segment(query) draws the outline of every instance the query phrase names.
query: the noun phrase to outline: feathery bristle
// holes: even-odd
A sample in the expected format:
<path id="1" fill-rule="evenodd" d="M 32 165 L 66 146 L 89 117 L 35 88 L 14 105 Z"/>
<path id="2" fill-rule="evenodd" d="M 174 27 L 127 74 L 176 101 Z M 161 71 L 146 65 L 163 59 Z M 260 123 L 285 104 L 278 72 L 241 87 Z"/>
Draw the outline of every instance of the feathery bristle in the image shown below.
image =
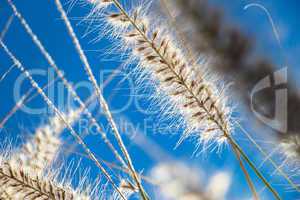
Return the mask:
<path id="1" fill-rule="evenodd" d="M 218 89 L 219 85 L 215 83 L 210 74 L 208 76 L 207 68 L 203 65 L 197 65 L 191 64 L 182 51 L 171 38 L 171 34 L 163 30 L 163 27 L 155 28 L 147 23 L 149 20 L 141 12 L 141 10 L 134 10 L 130 16 L 125 12 L 111 14 L 108 20 L 109 24 L 112 21 L 111 25 L 113 29 L 116 28 L 116 24 L 123 24 L 129 28 L 119 30 L 117 34 L 123 38 L 125 43 L 133 51 L 132 58 L 138 60 L 139 67 L 146 73 L 150 74 L 153 80 L 157 82 L 158 91 L 169 99 L 173 108 L 172 114 L 180 114 L 184 117 L 186 124 L 186 132 L 182 139 L 192 134 L 201 132 L 200 137 L 200 142 L 217 141 L 219 144 L 225 141 L 232 131 L 232 127 L 230 121 L 231 110 L 227 105 L 227 100 L 222 90 Z"/>

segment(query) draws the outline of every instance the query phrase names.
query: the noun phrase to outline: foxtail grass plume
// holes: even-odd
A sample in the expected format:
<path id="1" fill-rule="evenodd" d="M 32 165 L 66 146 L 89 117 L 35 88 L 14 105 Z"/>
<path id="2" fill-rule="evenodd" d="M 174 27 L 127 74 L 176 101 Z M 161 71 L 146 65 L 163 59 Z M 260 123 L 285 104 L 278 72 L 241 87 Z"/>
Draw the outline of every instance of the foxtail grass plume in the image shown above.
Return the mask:
<path id="1" fill-rule="evenodd" d="M 31 200 L 40 199 L 38 200 L 45 199 L 70 200 L 88 200 L 89 198 L 85 196 L 82 196 L 74 191 L 72 188 L 64 186 L 58 185 L 53 181 L 46 178 L 38 175 L 31 175 L 25 171 L 21 166 L 8 162 L 2 161 L 0 165 L 0 184 L 1 198 L 10 197 L 7 199 L 26 199 Z"/>
<path id="2" fill-rule="evenodd" d="M 257 198 L 257 194 L 248 173 L 245 169 L 244 165 L 240 158 L 241 155 L 256 174 L 264 183 L 277 199 L 280 199 L 277 193 L 268 182 L 232 137 L 233 130 L 232 119 L 232 106 L 229 106 L 226 93 L 228 87 L 220 84 L 220 80 L 215 80 L 204 63 L 194 63 L 181 48 L 177 40 L 172 38 L 172 34 L 161 25 L 157 27 L 155 23 L 160 20 L 153 20 L 145 15 L 145 6 L 135 9 L 131 12 L 127 11 L 118 0 L 111 0 L 118 11 L 114 11 L 107 15 L 107 27 L 111 27 L 110 34 L 118 40 L 123 39 L 124 44 L 119 46 L 124 46 L 132 52 L 130 61 L 137 61 L 139 69 L 133 72 L 142 72 L 142 77 L 149 78 L 152 83 L 154 83 L 157 89 L 157 96 L 162 99 L 163 107 L 167 112 L 173 121 L 175 115 L 180 115 L 184 118 L 185 131 L 178 143 L 179 145 L 186 137 L 195 136 L 198 138 L 198 148 L 202 143 L 205 150 L 210 147 L 217 148 L 226 142 L 230 143 L 237 158 L 252 192 L 254 197 Z"/>
<path id="3" fill-rule="evenodd" d="M 49 123 L 37 129 L 32 139 L 28 142 L 24 144 L 18 152 L 11 156 L 10 162 L 14 162 L 20 164 L 23 168 L 25 170 L 29 172 L 33 172 L 34 174 L 38 174 L 42 173 L 45 167 L 49 166 L 54 159 L 57 154 L 61 144 L 60 135 L 65 128 L 65 123 L 57 116 L 53 116 L 55 117 L 50 118 Z M 80 113 L 72 110 L 65 114 L 64 115 L 65 119 L 67 120 L 69 124 L 72 124 L 79 119 Z"/>
<path id="4" fill-rule="evenodd" d="M 147 22 L 153 21 L 145 16 L 143 8 L 139 8 L 128 14 L 118 1 L 113 1 L 120 11 L 112 13 L 107 16 L 107 20 L 112 29 L 116 30 L 116 35 L 117 39 L 123 39 L 125 46 L 132 50 L 132 58 L 138 61 L 138 65 L 143 74 L 150 74 L 152 80 L 156 82 L 157 90 L 160 96 L 165 96 L 171 104 L 168 106 L 172 107 L 171 114 L 183 116 L 186 123 L 186 131 L 182 139 L 187 137 L 196 132 L 200 137 L 200 142 L 206 143 L 212 141 L 220 143 L 224 142 L 232 132 L 232 128 L 230 120 L 231 113 L 231 109 L 228 105 L 224 87 L 220 88 L 221 84 L 218 84 L 208 71 L 207 67 L 202 63 L 195 65 L 190 63 L 190 61 L 172 38 L 172 35 L 162 26 L 156 26 Z M 170 113 L 170 109 L 166 112 Z"/>

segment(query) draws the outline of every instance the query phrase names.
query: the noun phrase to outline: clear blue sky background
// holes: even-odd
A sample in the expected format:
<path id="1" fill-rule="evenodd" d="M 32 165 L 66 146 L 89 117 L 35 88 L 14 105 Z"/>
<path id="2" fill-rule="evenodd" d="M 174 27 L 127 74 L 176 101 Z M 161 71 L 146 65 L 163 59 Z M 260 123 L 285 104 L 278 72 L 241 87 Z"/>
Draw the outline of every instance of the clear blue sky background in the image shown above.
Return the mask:
<path id="1" fill-rule="evenodd" d="M 289 69 L 294 75 L 295 82 L 299 76 L 299 56 L 300 48 L 299 43 L 300 25 L 298 8 L 300 4 L 298 0 L 267 0 L 263 1 L 227 0 L 213 0 L 213 3 L 224 8 L 226 20 L 238 25 L 242 31 L 257 41 L 257 52 L 269 57 L 281 68 L 284 64 L 283 58 L 287 59 Z M 56 9 L 53 1 L 43 0 L 29 0 L 25 1 L 14 0 L 18 8 L 65 74 L 68 79 L 74 83 L 87 79 L 75 50 Z M 217 170 L 226 170 L 232 174 L 233 182 L 227 199 L 234 200 L 246 199 L 250 197 L 249 190 L 239 167 L 229 147 L 225 147 L 221 153 L 207 153 L 192 157 L 196 144 L 192 141 L 186 141 L 176 149 L 173 149 L 179 138 L 179 134 L 164 134 L 154 133 L 152 128 L 147 127 L 146 132 L 148 137 L 160 146 L 170 156 L 184 161 L 189 165 L 198 166 L 204 170 L 204 175 L 208 176 Z M 87 24 L 81 22 L 77 17 L 82 17 L 86 15 L 90 8 L 77 3 L 69 13 L 73 25 L 97 77 L 100 70 L 109 70 L 117 68 L 121 63 L 113 61 L 111 56 L 103 55 L 104 49 L 111 47 L 111 42 L 104 38 L 96 42 L 92 40 L 99 35 L 98 31 L 81 38 L 87 29 Z M 18 20 L 15 18 L 5 38 L 5 42 L 28 69 L 42 69 L 47 70 L 48 64 L 22 28 Z M 47 119 L 48 114 L 39 114 L 33 115 L 20 111 L 10 119 L 1 133 L 0 137 L 3 142 L 5 138 L 19 138 L 17 144 L 33 132 L 35 128 Z M 117 84 L 125 76 L 117 76 L 104 90 L 105 96 L 109 101 L 111 108 L 119 108 L 126 104 L 128 98 L 142 94 L 132 90 L 127 80 Z M 0 119 L 2 119 L 5 115 L 16 103 L 13 98 L 13 91 L 15 80 L 21 75 L 17 69 L 13 69 L 6 79 L 0 83 Z M 119 119 L 125 117 L 136 127 L 143 129 L 145 120 L 149 125 L 158 123 L 158 114 L 148 115 L 141 113 L 133 103 L 121 113 L 116 113 L 115 117 Z M 124 136 L 127 145 L 137 168 L 147 174 L 157 161 L 132 142 L 128 137 Z M 286 182 L 276 175 L 271 177 L 269 172 L 275 170 L 267 164 L 260 168 L 266 176 L 280 193 L 284 199 L 298 199 L 300 195 L 290 190 Z M 249 3 L 255 2 L 264 5 L 270 12 L 279 31 L 283 48 L 282 52 L 277 43 L 266 15 L 260 10 L 252 8 L 246 11 L 242 8 Z M 89 135 L 86 139 L 87 143 L 96 154 L 107 160 L 114 161 L 111 154 L 104 145 L 99 136 Z M 12 13 L 5 0 L 0 0 L 0 28 L 3 28 L 7 20 Z M 4 73 L 12 64 L 4 52 L 0 50 L 0 74 Z M 260 165 L 262 159 L 255 150 L 248 148 L 250 144 L 241 140 L 240 141 L 254 160 Z M 99 172 L 93 163 L 83 158 L 82 167 L 88 166 L 92 168 L 91 176 L 95 177 Z M 39 96 L 28 103 L 31 107 L 47 107 Z M 40 85 L 46 85 L 47 77 L 35 76 Z M 139 100 L 141 106 L 147 108 L 151 103 L 148 99 Z M 23 93 L 31 88 L 28 82 L 24 82 L 22 89 Z M 85 90 L 79 90 L 81 97 L 85 98 L 90 94 Z M 263 199 L 273 199 L 267 191 L 263 191 Z M 80 158 L 80 156 L 73 154 L 65 160 L 67 161 Z M 64 137 L 64 141 L 72 141 L 67 131 Z M 262 184 L 253 176 L 258 188 L 262 188 Z M 70 5 L 67 1 L 63 1 L 66 9 Z M 160 159 L 166 159 L 161 155 L 155 155 Z M 235 134 L 238 139 L 240 134 L 238 130 Z M 79 147 L 76 152 L 83 152 Z M 55 97 L 55 103 L 59 103 Z M 99 120 L 103 121 L 102 116 Z"/>

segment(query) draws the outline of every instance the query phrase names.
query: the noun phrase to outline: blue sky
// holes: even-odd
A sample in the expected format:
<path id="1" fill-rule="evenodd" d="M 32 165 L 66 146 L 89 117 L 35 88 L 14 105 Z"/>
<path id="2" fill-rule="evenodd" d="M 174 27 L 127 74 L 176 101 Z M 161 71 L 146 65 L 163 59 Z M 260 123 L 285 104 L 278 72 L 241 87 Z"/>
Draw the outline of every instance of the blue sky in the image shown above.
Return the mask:
<path id="1" fill-rule="evenodd" d="M 299 75 L 299 41 L 300 25 L 298 8 L 300 4 L 297 0 L 275 0 L 255 1 L 233 0 L 228 5 L 228 0 L 214 0 L 214 4 L 220 5 L 225 10 L 226 20 L 239 26 L 243 32 L 256 40 L 258 53 L 268 56 L 280 68 L 285 64 L 285 58 L 296 82 Z M 126 79 L 120 83 L 127 71 L 121 68 L 123 75 L 118 75 L 104 90 L 104 94 L 113 110 L 122 107 L 128 103 L 128 99 L 133 99 L 130 105 L 120 113 L 114 115 L 117 120 L 125 118 L 141 130 L 139 134 L 145 134 L 165 151 L 171 157 L 184 161 L 190 165 L 200 166 L 207 175 L 219 170 L 226 170 L 232 174 L 233 182 L 227 199 L 236 200 L 249 198 L 249 190 L 246 184 L 242 173 L 234 157 L 229 146 L 225 146 L 221 152 L 205 153 L 198 156 L 192 156 L 195 149 L 195 141 L 185 141 L 178 148 L 174 149 L 180 134 L 163 134 L 155 132 L 153 126 L 160 122 L 158 114 L 144 114 L 139 111 L 138 106 L 147 109 L 152 102 L 147 99 L 138 99 L 142 92 L 131 87 L 131 79 Z M 38 36 L 67 77 L 73 83 L 77 83 L 83 80 L 87 81 L 83 68 L 56 8 L 53 1 L 42 0 L 38 1 L 31 0 L 25 1 L 15 0 L 16 6 Z M 122 63 L 114 61 L 111 57 L 103 54 L 104 50 L 111 46 L 111 42 L 106 38 L 93 42 L 94 38 L 98 36 L 97 31 L 82 38 L 87 28 L 87 24 L 82 23 L 75 17 L 82 17 L 86 15 L 90 8 L 80 4 L 76 4 L 69 13 L 70 18 L 82 45 L 97 77 L 101 81 L 101 71 L 111 71 L 119 67 Z M 45 71 L 49 68 L 47 63 L 24 30 L 17 19 L 14 19 L 4 41 L 28 69 L 41 69 Z M 20 138 L 16 141 L 21 141 L 34 131 L 37 126 L 45 122 L 49 113 L 33 114 L 18 111 L 8 122 L 1 132 L 0 138 Z M 20 74 L 17 69 L 13 69 L 0 85 L 1 96 L 0 101 L 0 120 L 16 104 L 13 91 Z M 147 174 L 157 161 L 127 137 L 123 135 L 137 169 Z M 267 164 L 262 166 L 262 171 L 280 193 L 284 199 L 294 199 L 300 196 L 294 192 L 286 192 L 286 183 L 278 176 L 270 177 L 269 172 L 274 170 Z M 282 52 L 276 41 L 267 17 L 262 11 L 255 8 L 250 8 L 246 12 L 242 7 L 253 2 L 262 4 L 269 10 L 278 29 L 282 44 Z M 96 154 L 107 160 L 114 161 L 111 154 L 104 145 L 99 136 L 89 135 L 86 139 L 87 143 Z M 1 0 L 0 5 L 0 28 L 4 27 L 7 20 L 12 13 L 5 1 Z M 0 50 L 0 74 L 4 73 L 12 64 L 4 52 Z M 249 148 L 249 143 L 239 140 L 248 151 L 247 152 L 256 163 L 260 164 L 262 160 L 255 150 Z M 27 105 L 31 107 L 40 108 L 47 107 L 40 97 L 38 96 L 31 101 Z M 91 167 L 91 176 L 96 176 L 99 172 L 92 162 L 82 158 L 82 169 L 86 166 Z M 40 85 L 45 85 L 48 81 L 46 76 L 34 75 Z M 24 93 L 31 88 L 28 82 L 24 81 L 20 89 Z M 90 94 L 84 89 L 78 89 L 80 96 L 84 99 Z M 264 199 L 273 199 L 266 190 L 263 194 Z M 67 131 L 64 135 L 64 141 L 72 141 Z M 77 159 L 81 156 L 73 154 L 65 160 Z M 251 174 L 258 188 L 262 187 L 261 183 Z M 251 127 L 243 124 L 249 132 L 253 131 Z M 67 1 L 63 1 L 66 9 L 70 5 Z M 235 135 L 240 139 L 241 132 L 237 131 Z M 163 156 L 155 155 L 158 159 L 163 160 Z M 109 76 L 109 73 L 104 73 L 104 79 Z M 56 104 L 60 96 L 53 99 Z M 78 147 L 76 151 L 81 152 L 83 150 Z M 98 119 L 103 122 L 103 115 Z M 59 89 L 56 83 L 55 92 Z M 245 113 L 239 113 L 242 117 Z"/>

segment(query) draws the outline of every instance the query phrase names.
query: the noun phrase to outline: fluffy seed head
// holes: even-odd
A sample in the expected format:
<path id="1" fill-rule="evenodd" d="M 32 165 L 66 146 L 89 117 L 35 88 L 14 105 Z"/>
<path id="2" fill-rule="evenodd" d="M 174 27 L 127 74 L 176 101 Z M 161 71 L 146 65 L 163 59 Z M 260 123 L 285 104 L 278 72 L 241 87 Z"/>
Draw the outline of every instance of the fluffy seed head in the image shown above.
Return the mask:
<path id="1" fill-rule="evenodd" d="M 118 32 L 123 31 L 120 35 L 128 48 L 132 50 L 132 58 L 138 61 L 138 65 L 143 74 L 148 74 L 155 83 L 159 95 L 167 98 L 162 98 L 164 102 L 168 98 L 167 110 L 170 116 L 178 114 L 184 118 L 186 130 L 183 139 L 192 134 L 200 135 L 200 142 L 206 143 L 212 141 L 220 143 L 224 142 L 231 133 L 232 126 L 230 121 L 231 109 L 227 106 L 226 87 L 222 86 L 216 82 L 214 78 L 207 71 L 207 67 L 202 62 L 196 65 L 190 61 L 169 33 L 162 26 L 156 27 L 147 23 L 149 20 L 138 11 L 131 12 L 130 17 L 123 12 L 111 14 L 108 21 L 113 21 L 110 26 L 114 27 L 118 24 L 123 24 L 128 28 L 122 29 Z"/>
<path id="2" fill-rule="evenodd" d="M 2 162 L 0 165 L 0 191 L 3 191 L 3 196 L 14 197 L 11 199 L 27 199 L 31 200 L 38 199 L 48 199 L 69 200 L 74 199 L 83 200 L 87 200 L 88 198 L 82 196 L 74 191 L 69 187 L 63 186 L 62 187 L 57 185 L 52 181 L 38 175 L 29 174 L 20 166 L 13 164 L 9 162 Z"/>

